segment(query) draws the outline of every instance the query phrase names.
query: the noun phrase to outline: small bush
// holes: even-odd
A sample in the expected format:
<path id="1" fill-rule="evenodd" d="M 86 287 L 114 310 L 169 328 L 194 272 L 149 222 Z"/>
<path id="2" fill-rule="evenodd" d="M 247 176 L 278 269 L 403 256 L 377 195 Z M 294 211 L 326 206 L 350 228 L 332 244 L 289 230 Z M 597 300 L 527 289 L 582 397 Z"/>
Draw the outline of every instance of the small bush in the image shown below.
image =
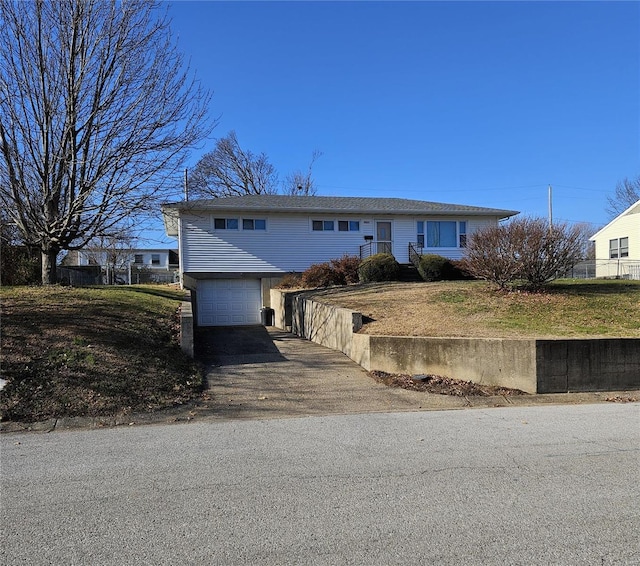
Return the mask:
<path id="1" fill-rule="evenodd" d="M 302 275 L 298 273 L 292 272 L 285 275 L 281 280 L 275 287 L 283 289 L 294 289 L 302 287 Z"/>
<path id="2" fill-rule="evenodd" d="M 336 278 L 342 282 L 336 284 L 346 285 L 349 284 L 354 284 L 359 282 L 358 270 L 360 263 L 360 257 L 345 255 L 340 258 L 331 260 L 330 264 L 336 273 Z"/>
<path id="3" fill-rule="evenodd" d="M 362 261 L 358 270 L 359 280 L 362 282 L 373 282 L 394 281 L 398 279 L 400 268 L 399 264 L 391 254 L 380 253 L 370 256 Z"/>
<path id="4" fill-rule="evenodd" d="M 301 281 L 303 287 L 308 288 L 328 287 L 336 284 L 335 282 L 336 274 L 328 261 L 323 263 L 313 264 L 302 274 Z"/>
<path id="5" fill-rule="evenodd" d="M 455 278 L 455 270 L 453 265 L 449 259 L 439 255 L 433 254 L 426 254 L 421 257 L 419 262 L 418 271 L 423 279 L 430 282 L 435 281 L 451 280 Z"/>

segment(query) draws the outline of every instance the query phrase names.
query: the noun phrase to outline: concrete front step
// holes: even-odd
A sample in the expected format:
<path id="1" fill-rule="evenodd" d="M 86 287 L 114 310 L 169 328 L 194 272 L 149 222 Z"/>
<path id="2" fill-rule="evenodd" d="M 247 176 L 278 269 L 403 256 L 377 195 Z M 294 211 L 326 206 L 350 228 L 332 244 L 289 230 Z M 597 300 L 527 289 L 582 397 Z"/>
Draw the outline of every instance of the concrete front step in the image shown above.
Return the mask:
<path id="1" fill-rule="evenodd" d="M 419 282 L 423 281 L 423 280 L 415 266 L 411 264 L 400 264 L 399 281 L 406 282 Z"/>

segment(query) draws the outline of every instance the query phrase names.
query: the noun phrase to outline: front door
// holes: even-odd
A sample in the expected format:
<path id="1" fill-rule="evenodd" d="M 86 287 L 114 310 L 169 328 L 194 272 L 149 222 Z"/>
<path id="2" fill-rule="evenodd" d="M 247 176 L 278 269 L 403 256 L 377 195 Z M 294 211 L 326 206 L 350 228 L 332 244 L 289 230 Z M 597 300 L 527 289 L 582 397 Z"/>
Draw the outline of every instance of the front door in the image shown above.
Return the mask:
<path id="1" fill-rule="evenodd" d="M 383 253 L 392 254 L 391 221 L 376 221 L 376 232 L 377 248 L 376 253 Z"/>

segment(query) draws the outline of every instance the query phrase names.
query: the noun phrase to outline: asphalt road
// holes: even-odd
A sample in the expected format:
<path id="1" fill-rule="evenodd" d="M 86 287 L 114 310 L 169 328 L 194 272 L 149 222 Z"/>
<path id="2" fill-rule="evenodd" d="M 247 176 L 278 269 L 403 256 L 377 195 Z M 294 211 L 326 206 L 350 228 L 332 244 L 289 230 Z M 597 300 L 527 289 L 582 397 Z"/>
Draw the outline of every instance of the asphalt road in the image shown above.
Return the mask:
<path id="1" fill-rule="evenodd" d="M 565 565 L 640 564 L 640 403 L 503 408 L 411 413 L 392 413 L 261 420 L 237 420 L 47 433 L 3 434 L 0 438 L 2 452 L 1 565 L 198 564 L 385 564 L 561 564 Z"/>

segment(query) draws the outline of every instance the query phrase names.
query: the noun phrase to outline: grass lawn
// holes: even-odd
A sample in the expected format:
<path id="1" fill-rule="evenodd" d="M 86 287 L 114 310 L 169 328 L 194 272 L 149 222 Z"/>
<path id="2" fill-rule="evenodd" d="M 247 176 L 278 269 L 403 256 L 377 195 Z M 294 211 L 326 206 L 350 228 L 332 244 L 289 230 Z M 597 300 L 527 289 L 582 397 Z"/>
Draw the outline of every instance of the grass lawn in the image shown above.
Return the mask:
<path id="1" fill-rule="evenodd" d="M 313 293 L 320 300 L 361 312 L 369 320 L 360 332 L 375 335 L 469 337 L 577 337 L 640 337 L 640 281 L 612 280 L 559 280 L 550 285 L 546 291 L 538 293 L 496 291 L 486 282 L 470 281 L 428 283 L 384 283 L 335 288 Z"/>
<path id="2" fill-rule="evenodd" d="M 202 384 L 202 373 L 192 360 L 183 354 L 178 343 L 178 323 L 176 312 L 183 295 L 182 291 L 163 286 L 147 286 L 72 288 L 54 286 L 50 287 L 0 287 L 2 330 L 0 337 L 1 378 L 8 382 L 0 394 L 0 413 L 2 420 L 35 421 L 59 417 L 112 415 L 137 411 L 153 411 L 187 402 L 199 394 Z"/>

